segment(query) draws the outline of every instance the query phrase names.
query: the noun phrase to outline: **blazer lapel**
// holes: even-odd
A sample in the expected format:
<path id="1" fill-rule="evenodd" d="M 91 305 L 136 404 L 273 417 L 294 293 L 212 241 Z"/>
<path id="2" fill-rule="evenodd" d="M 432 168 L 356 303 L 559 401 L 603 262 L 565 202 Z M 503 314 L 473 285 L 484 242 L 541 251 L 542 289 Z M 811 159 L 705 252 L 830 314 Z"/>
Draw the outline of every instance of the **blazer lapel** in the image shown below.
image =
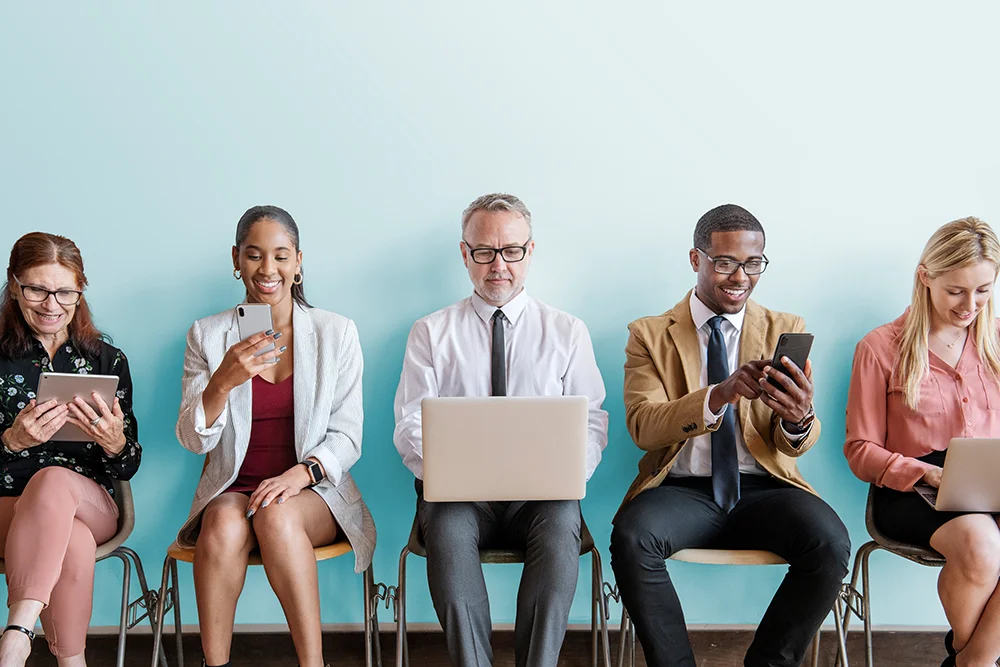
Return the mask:
<path id="1" fill-rule="evenodd" d="M 762 359 L 764 355 L 765 323 L 765 314 L 762 308 L 752 301 L 748 300 L 746 306 L 746 311 L 740 337 L 738 360 L 741 367 L 750 361 Z M 741 429 L 745 432 L 749 415 L 749 410 L 739 410 Z M 736 369 L 731 369 L 734 373 Z"/>
<path id="2" fill-rule="evenodd" d="M 252 379 L 234 388 L 229 394 L 230 408 L 230 419 L 233 425 L 235 437 L 237 466 L 243 461 L 249 441 L 249 430 L 252 419 Z M 224 354 L 234 345 L 240 341 L 238 327 L 234 309 L 233 324 L 226 333 Z"/>
<path id="3" fill-rule="evenodd" d="M 295 442 L 297 457 L 301 460 L 305 450 L 305 443 L 315 441 L 308 438 L 308 431 L 311 424 L 311 417 L 314 409 L 313 400 L 316 394 L 317 345 L 309 312 L 303 307 L 296 305 L 293 312 L 293 339 L 294 343 L 293 394 Z"/>
<path id="4" fill-rule="evenodd" d="M 685 392 L 691 392 L 701 387 L 701 357 L 698 339 L 691 312 L 689 299 L 691 292 L 672 309 L 674 316 L 673 321 L 668 325 L 668 329 L 681 361 L 686 384 Z"/>

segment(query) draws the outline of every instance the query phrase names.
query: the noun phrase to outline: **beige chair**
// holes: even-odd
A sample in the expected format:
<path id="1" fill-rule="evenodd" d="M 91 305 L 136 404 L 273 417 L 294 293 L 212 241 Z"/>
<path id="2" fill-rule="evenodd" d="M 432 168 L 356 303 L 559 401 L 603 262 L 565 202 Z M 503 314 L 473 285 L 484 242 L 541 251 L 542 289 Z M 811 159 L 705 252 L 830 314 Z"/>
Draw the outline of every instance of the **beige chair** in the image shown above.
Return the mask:
<path id="1" fill-rule="evenodd" d="M 737 565 L 748 566 L 771 565 L 787 565 L 786 561 L 770 551 L 756 550 L 701 549 L 692 548 L 679 551 L 671 556 L 669 560 L 691 563 L 715 565 Z M 635 630 L 627 611 L 623 606 L 618 649 L 618 667 L 624 667 L 626 651 L 629 657 L 628 667 L 635 667 Z M 847 667 L 842 614 L 838 604 L 834 608 L 836 632 L 839 643 L 838 656 L 843 667 Z M 819 667 L 820 631 L 814 637 L 811 663 L 812 667 Z M 610 597 L 619 598 L 617 588 L 612 588 Z"/>
<path id="2" fill-rule="evenodd" d="M 163 653 L 161 648 L 163 619 L 167 610 L 174 608 L 174 625 L 178 667 L 184 666 L 182 627 L 177 569 L 177 561 L 193 563 L 196 548 L 181 546 L 175 541 L 168 549 L 164 565 L 158 598 L 162 603 L 157 606 L 154 627 L 154 642 L 152 667 L 156 667 L 156 656 Z M 379 636 L 376 600 L 374 596 L 375 584 L 372 567 L 370 564 L 363 576 L 366 655 L 366 667 L 373 667 L 373 662 L 378 667 L 382 666 Z M 333 544 L 314 548 L 315 557 L 318 562 L 334 558 L 354 552 L 350 544 L 341 534 Z M 263 564 L 259 552 L 255 551 L 250 554 L 249 566 L 259 566 Z"/>
<path id="3" fill-rule="evenodd" d="M 115 501 L 119 512 L 117 532 L 109 541 L 97 547 L 96 554 L 96 563 L 112 557 L 122 561 L 123 569 L 122 597 L 119 628 L 119 636 L 116 665 L 120 667 L 124 666 L 127 629 L 132 629 L 147 617 L 152 625 L 155 620 L 150 612 L 156 605 L 156 594 L 148 589 L 146 580 L 140 558 L 132 549 L 124 546 L 134 527 L 135 515 L 131 489 L 128 481 L 112 480 L 115 491 Z M 143 595 L 135 600 L 130 600 L 131 571 L 133 563 Z M 4 560 L 0 559 L 0 574 L 5 574 Z M 160 657 L 162 665 L 166 666 L 165 659 L 161 652 Z"/>
<path id="4" fill-rule="evenodd" d="M 872 623 L 870 602 L 869 559 L 872 553 L 881 549 L 921 565 L 932 567 L 942 567 L 946 562 L 944 556 L 933 550 L 899 542 L 881 534 L 875 525 L 873 515 L 873 498 L 876 486 L 872 485 L 869 490 L 866 508 L 866 527 L 872 539 L 857 551 L 850 584 L 845 584 L 840 598 L 837 603 L 844 618 L 844 634 L 846 634 L 851 612 L 864 622 L 866 657 L 866 667 L 873 667 Z M 859 573 L 862 587 L 858 589 Z"/>
<path id="5" fill-rule="evenodd" d="M 591 650 L 592 667 L 598 667 L 599 638 L 602 644 L 603 660 L 604 667 L 611 667 L 605 599 L 602 593 L 603 578 L 601 558 L 587 527 L 581 516 L 581 555 L 591 554 L 592 571 L 591 594 L 592 602 Z M 389 590 L 388 595 L 395 600 L 397 632 L 397 644 L 396 663 L 397 667 L 409 667 L 409 660 L 406 621 L 406 558 L 410 554 L 426 558 L 426 553 L 418 521 L 415 516 L 407 544 L 401 551 L 399 565 L 398 585 L 395 591 Z M 524 562 L 525 552 L 521 550 L 495 549 L 480 550 L 480 562 L 486 564 L 516 564 Z"/>

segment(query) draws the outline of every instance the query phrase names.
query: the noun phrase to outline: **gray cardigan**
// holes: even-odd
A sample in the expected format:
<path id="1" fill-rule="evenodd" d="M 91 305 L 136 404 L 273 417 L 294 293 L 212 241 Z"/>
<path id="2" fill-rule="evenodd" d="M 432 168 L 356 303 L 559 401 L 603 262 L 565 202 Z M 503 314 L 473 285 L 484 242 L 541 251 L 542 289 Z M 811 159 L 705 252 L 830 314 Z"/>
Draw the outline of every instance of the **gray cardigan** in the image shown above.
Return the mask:
<path id="1" fill-rule="evenodd" d="M 325 500 L 339 527 L 355 549 L 355 572 L 363 572 L 371 562 L 376 541 L 376 530 L 370 513 L 348 469 L 360 458 L 363 420 L 362 391 L 363 359 L 355 323 L 336 313 L 296 305 L 293 312 L 294 370 L 293 382 L 295 447 L 298 461 L 313 456 L 321 462 L 328 477 L 313 489 Z M 178 543 L 192 547 L 196 541 L 203 509 L 235 481 L 247 451 L 252 419 L 252 382 L 246 382 L 230 392 L 224 411 L 211 427 L 207 427 L 201 396 L 211 376 L 229 348 L 240 340 L 234 308 L 194 322 L 188 333 L 184 367 L 182 399 L 176 429 L 177 438 L 185 448 L 199 455 L 213 452 L 201 476 L 188 519 L 178 534 Z"/>

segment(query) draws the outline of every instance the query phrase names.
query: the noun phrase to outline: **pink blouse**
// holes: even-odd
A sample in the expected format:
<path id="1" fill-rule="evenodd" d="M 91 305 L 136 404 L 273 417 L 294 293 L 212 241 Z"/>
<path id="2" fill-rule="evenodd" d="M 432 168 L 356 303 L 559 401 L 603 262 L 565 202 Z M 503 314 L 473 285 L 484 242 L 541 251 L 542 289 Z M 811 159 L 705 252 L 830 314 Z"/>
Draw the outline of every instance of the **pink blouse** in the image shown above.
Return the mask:
<path id="1" fill-rule="evenodd" d="M 971 338 L 965 346 L 956 368 L 951 368 L 933 353 L 929 353 L 929 372 L 921 386 L 917 411 L 905 406 L 902 387 L 895 369 L 898 342 L 906 317 L 905 313 L 894 321 L 877 328 L 865 336 L 856 346 L 847 405 L 845 454 L 852 471 L 861 480 L 901 491 L 908 491 L 932 466 L 916 459 L 932 452 L 945 450 L 954 437 L 997 437 L 1000 433 L 1000 386 L 983 363 Z"/>

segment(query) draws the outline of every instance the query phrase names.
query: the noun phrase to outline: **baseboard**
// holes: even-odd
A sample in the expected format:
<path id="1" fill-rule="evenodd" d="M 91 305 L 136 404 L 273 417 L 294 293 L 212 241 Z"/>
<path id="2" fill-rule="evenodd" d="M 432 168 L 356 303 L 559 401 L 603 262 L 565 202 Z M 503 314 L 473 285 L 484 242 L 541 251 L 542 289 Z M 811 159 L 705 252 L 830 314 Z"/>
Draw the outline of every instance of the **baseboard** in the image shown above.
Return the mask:
<path id="1" fill-rule="evenodd" d="M 944 633 L 950 628 L 944 626 L 881 625 L 875 625 L 872 631 L 879 632 Z M 288 633 L 287 624 L 238 624 L 235 629 L 236 634 L 253 634 Z M 722 631 L 754 631 L 757 626 L 753 624 L 690 624 L 687 629 L 694 632 L 705 631 L 717 632 Z M 365 629 L 362 623 L 323 624 L 322 629 L 324 633 L 361 633 Z M 407 623 L 407 629 L 411 632 L 441 632 L 441 626 L 437 623 Z M 92 635 L 116 635 L 119 631 L 118 626 L 91 626 L 88 633 Z M 145 622 L 131 631 L 131 634 L 151 634 L 151 627 Z M 380 631 L 384 633 L 394 633 L 396 629 L 395 622 L 381 622 Z M 513 623 L 498 623 L 493 626 L 494 631 L 513 631 L 514 627 Z M 182 625 L 183 634 L 197 635 L 199 631 L 198 625 Z M 590 631 L 590 624 L 578 624 L 569 624 L 568 629 L 572 631 Z M 863 628 L 859 622 L 853 622 L 849 628 L 849 633 L 862 632 Z M 620 627 L 618 623 L 608 623 L 608 631 L 617 632 Z M 166 634 L 173 634 L 173 626 L 168 622 L 164 629 Z M 832 632 L 836 629 L 832 623 L 823 626 L 823 630 Z"/>

